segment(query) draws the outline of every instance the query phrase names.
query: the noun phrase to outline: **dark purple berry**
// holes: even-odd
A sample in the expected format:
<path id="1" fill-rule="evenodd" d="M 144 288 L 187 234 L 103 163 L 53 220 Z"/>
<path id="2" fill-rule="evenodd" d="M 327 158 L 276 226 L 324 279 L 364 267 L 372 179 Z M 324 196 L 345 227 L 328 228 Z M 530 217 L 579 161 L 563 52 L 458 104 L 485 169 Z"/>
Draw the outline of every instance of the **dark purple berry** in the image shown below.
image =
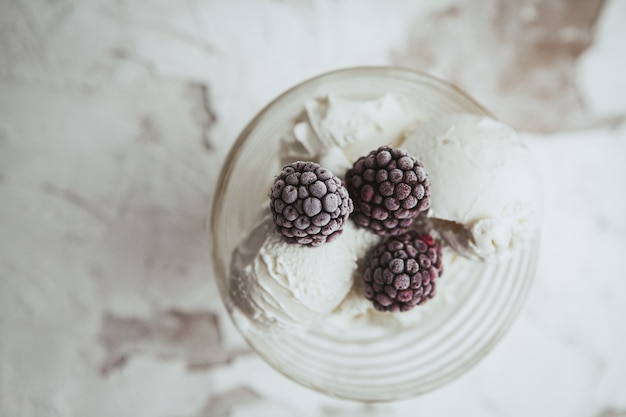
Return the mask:
<path id="1" fill-rule="evenodd" d="M 281 233 L 288 242 L 311 246 L 317 246 L 331 241 L 341 234 L 344 225 L 353 209 L 353 203 L 347 190 L 340 179 L 314 162 L 305 162 L 299 161 L 285 166 L 276 178 L 270 194 L 270 207 L 277 230 Z"/>
<path id="2" fill-rule="evenodd" d="M 376 246 L 364 272 L 363 276 L 365 297 L 373 302 L 374 307 L 378 310 L 395 312 L 411 310 L 415 305 L 423 303 L 435 295 L 435 280 L 442 274 L 442 264 L 440 247 L 430 235 L 411 231 L 392 237 Z"/>
<path id="3" fill-rule="evenodd" d="M 357 160 L 353 166 L 346 174 L 346 180 L 347 188 L 354 203 L 354 213 L 353 217 L 357 224 L 368 227 L 378 234 L 388 234 L 395 235 L 403 233 L 407 230 L 419 213 L 428 209 L 430 205 L 430 181 L 422 163 L 407 154 L 405 150 L 382 146 Z"/>

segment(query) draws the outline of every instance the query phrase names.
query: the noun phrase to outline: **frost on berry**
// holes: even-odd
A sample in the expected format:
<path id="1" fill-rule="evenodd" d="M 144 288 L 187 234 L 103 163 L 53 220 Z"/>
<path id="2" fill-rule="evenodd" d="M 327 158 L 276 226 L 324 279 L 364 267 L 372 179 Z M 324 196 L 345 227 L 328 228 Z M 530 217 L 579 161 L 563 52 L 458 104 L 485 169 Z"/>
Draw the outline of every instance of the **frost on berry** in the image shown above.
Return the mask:
<path id="1" fill-rule="evenodd" d="M 407 154 L 405 150 L 382 146 L 357 160 L 353 166 L 346 174 L 346 180 L 347 188 L 354 203 L 353 219 L 361 226 L 368 227 L 376 233 L 381 235 L 388 234 L 395 235 L 405 232 L 410 226 L 419 213 L 428 209 L 430 205 L 430 181 L 422 163 Z"/>
<path id="2" fill-rule="evenodd" d="M 277 229 L 288 242 L 310 246 L 317 246 L 333 240 L 342 233 L 343 227 L 353 209 L 353 203 L 347 190 L 340 179 L 314 162 L 308 162 L 298 161 L 285 166 L 275 179 L 270 195 L 270 208 Z"/>
<path id="3" fill-rule="evenodd" d="M 435 296 L 435 281 L 442 273 L 441 251 L 439 246 L 430 235 L 410 231 L 399 235 L 392 237 L 376 246 L 368 262 L 363 275 L 365 297 L 371 301 L 376 309 L 382 311 L 407 311 Z"/>

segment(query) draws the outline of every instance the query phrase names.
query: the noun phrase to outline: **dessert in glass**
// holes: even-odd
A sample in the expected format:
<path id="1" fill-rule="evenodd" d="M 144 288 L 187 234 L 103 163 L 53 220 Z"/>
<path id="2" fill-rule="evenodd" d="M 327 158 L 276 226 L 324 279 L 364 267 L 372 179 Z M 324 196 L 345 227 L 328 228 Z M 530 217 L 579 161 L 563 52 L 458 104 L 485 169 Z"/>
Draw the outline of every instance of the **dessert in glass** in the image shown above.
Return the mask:
<path id="1" fill-rule="evenodd" d="M 484 357 L 509 328 L 527 296 L 536 268 L 541 200 L 536 190 L 540 177 L 532 156 L 516 133 L 462 91 L 447 83 L 419 72 L 390 67 L 358 67 L 324 74 L 297 85 L 266 106 L 245 128 L 231 150 L 222 170 L 210 218 L 214 266 L 220 293 L 229 314 L 249 345 L 274 368 L 298 383 L 333 396 L 362 401 L 389 401 L 411 397 L 430 391 L 461 375 Z"/>

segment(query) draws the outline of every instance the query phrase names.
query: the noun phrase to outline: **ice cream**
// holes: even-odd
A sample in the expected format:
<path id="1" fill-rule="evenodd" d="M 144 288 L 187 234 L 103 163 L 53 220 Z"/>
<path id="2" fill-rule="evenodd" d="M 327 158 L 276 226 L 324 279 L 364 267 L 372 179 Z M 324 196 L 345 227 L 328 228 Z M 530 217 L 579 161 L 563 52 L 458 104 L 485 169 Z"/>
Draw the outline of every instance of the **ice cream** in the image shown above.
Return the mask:
<path id="1" fill-rule="evenodd" d="M 345 226 L 341 235 L 333 241 L 314 248 L 287 243 L 280 234 L 275 231 L 274 223 L 270 217 L 266 217 L 241 244 L 234 253 L 231 268 L 230 296 L 233 302 L 248 318 L 260 327 L 270 329 L 294 327 L 320 318 L 334 310 L 344 299 L 353 286 L 354 279 L 353 275 L 357 269 L 357 261 L 365 257 L 365 252 L 379 240 L 377 236 L 348 222 Z"/>
<path id="2" fill-rule="evenodd" d="M 433 227 L 458 249 L 465 253 L 487 259 L 504 256 L 524 244 L 536 231 L 541 205 L 541 182 L 538 168 L 530 152 L 513 129 L 493 119 L 477 115 L 459 114 L 436 118 L 420 125 L 400 145 L 423 162 L 429 174 L 431 183 L 431 206 L 428 216 Z"/>
<path id="3" fill-rule="evenodd" d="M 388 94 L 374 99 L 358 100 L 331 96 L 307 101 L 302 117 L 295 121 L 292 134 L 283 139 L 281 161 L 305 160 L 316 162 L 342 178 L 356 159 L 383 144 L 403 148 L 424 164 L 431 181 L 431 205 L 426 215 L 428 226 L 464 255 L 474 255 L 484 259 L 503 256 L 524 243 L 535 231 L 540 202 L 537 190 L 538 174 L 530 153 L 511 128 L 487 117 L 460 114 L 433 118 L 420 112 L 419 103 L 406 97 Z M 231 264 L 230 297 L 235 307 L 256 326 L 266 330 L 291 329 L 304 325 L 331 325 L 338 329 L 373 325 L 385 329 L 413 324 L 425 310 L 420 306 L 413 311 L 401 314 L 401 321 L 392 314 L 377 312 L 362 296 L 359 263 L 381 238 L 367 229 L 355 226 L 352 221 L 346 222 L 342 235 L 332 242 L 313 248 L 287 243 L 275 229 L 272 219 L 267 216 L 234 251 Z M 467 269 L 467 259 L 461 260 L 445 247 L 444 270 L 453 265 L 450 271 Z M 449 301 L 455 297 L 449 293 L 438 297 Z M 446 287 L 450 293 L 460 286 L 452 284 Z M 454 284 L 454 277 L 446 276 L 445 280 Z"/>
<path id="4" fill-rule="evenodd" d="M 293 137 L 285 138 L 284 143 L 283 159 L 288 162 L 307 158 L 315 160 L 335 174 L 342 176 L 356 159 L 383 144 L 397 146 L 401 141 L 405 133 L 427 117 L 420 109 L 416 102 L 402 96 L 387 94 L 382 96 L 365 100 L 331 96 L 308 100 L 305 104 L 304 119 L 296 123 L 293 130 Z"/>

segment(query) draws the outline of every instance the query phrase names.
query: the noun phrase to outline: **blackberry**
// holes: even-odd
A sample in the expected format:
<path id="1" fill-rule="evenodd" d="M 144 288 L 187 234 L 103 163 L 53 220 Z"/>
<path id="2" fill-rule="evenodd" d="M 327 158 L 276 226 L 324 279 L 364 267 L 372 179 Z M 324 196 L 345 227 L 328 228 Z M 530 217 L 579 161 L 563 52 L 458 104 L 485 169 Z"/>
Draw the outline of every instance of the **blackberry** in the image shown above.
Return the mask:
<path id="1" fill-rule="evenodd" d="M 357 160 L 352 167 L 346 174 L 346 182 L 349 193 L 354 203 L 354 212 L 352 216 L 356 223 L 369 228 L 379 235 L 391 234 L 396 235 L 406 231 L 420 212 L 427 210 L 430 206 L 430 181 L 422 163 L 411 157 L 404 149 L 395 149 L 388 146 L 382 146 Z"/>
<path id="2" fill-rule="evenodd" d="M 366 298 L 372 301 L 375 308 L 381 311 L 407 311 L 435 296 L 435 281 L 442 273 L 441 253 L 440 248 L 433 238 L 427 234 L 419 234 L 413 230 L 400 235 L 394 236 L 376 246 L 363 274 L 364 288 Z"/>
<path id="3" fill-rule="evenodd" d="M 317 246 L 331 241 L 341 234 L 344 225 L 353 209 L 353 203 L 342 181 L 317 163 L 298 161 L 285 166 L 275 179 L 270 196 L 270 207 L 277 230 L 282 234 L 289 243 L 294 243 L 310 246 Z"/>

